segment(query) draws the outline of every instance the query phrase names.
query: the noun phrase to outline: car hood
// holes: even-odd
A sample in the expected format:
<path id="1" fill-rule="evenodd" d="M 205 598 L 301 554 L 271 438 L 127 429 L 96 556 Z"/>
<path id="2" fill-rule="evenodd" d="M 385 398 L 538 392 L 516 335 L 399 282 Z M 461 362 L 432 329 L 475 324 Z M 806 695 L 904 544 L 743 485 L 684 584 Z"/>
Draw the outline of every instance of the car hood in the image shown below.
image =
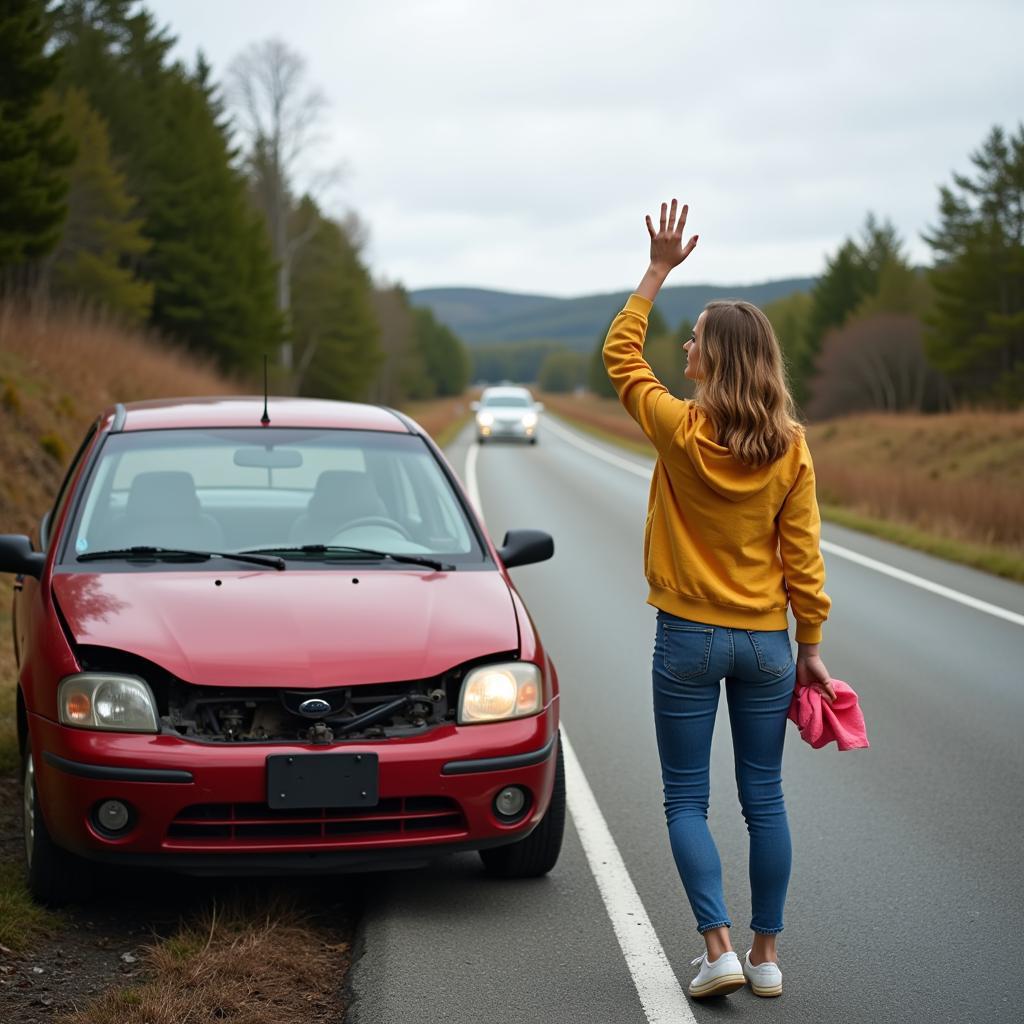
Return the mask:
<path id="1" fill-rule="evenodd" d="M 76 643 L 121 649 L 148 659 L 187 682 L 211 685 L 321 687 L 432 677 L 466 660 L 519 649 L 518 625 L 509 587 L 498 571 L 425 572 L 420 570 L 323 571 L 293 570 L 221 573 L 175 571 L 59 574 L 53 577 L 54 595 Z"/>

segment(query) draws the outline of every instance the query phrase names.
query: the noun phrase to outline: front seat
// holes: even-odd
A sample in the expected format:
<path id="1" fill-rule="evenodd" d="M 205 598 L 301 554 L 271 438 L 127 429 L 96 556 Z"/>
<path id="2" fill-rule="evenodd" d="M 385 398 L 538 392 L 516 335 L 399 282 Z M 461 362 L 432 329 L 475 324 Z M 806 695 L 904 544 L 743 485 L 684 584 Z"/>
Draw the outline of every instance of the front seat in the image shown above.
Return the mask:
<path id="1" fill-rule="evenodd" d="M 191 473 L 184 471 L 148 471 L 137 474 L 132 482 L 127 501 L 119 545 L 126 547 L 141 545 L 206 550 L 220 550 L 224 542 L 223 531 L 215 519 L 202 511 Z"/>
<path id="2" fill-rule="evenodd" d="M 387 507 L 381 499 L 371 478 L 367 473 L 348 470 L 327 470 L 320 473 L 306 511 L 293 524 L 290 534 L 290 543 L 297 546 L 308 544 L 329 544 L 334 536 L 349 522 L 368 516 L 388 516 Z"/>

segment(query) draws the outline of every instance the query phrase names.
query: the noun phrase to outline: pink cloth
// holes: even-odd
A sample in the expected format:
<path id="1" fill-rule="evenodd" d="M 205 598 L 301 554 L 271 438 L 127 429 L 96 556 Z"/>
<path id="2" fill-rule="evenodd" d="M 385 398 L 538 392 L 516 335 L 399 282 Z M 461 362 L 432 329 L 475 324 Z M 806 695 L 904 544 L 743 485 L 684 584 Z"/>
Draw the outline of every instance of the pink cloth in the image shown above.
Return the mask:
<path id="1" fill-rule="evenodd" d="M 832 684 L 836 693 L 836 700 L 830 705 L 814 687 L 797 685 L 790 705 L 788 717 L 798 725 L 801 737 L 816 750 L 835 740 L 840 751 L 869 747 L 865 723 L 856 692 L 845 682 L 833 678 Z"/>

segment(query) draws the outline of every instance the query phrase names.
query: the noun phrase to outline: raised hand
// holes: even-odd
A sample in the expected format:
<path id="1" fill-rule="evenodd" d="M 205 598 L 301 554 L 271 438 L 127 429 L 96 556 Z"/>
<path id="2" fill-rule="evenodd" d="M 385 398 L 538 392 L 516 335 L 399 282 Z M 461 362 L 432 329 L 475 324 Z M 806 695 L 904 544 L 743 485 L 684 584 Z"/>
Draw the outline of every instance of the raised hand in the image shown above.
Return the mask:
<path id="1" fill-rule="evenodd" d="M 650 253 L 651 265 L 667 272 L 685 260 L 697 244 L 698 236 L 693 235 L 684 246 L 682 240 L 683 231 L 687 220 L 688 206 L 684 204 L 677 212 L 678 204 L 676 199 L 672 199 L 670 208 L 665 202 L 661 204 L 659 229 L 656 233 L 650 214 L 646 216 L 646 224 L 651 240 Z"/>

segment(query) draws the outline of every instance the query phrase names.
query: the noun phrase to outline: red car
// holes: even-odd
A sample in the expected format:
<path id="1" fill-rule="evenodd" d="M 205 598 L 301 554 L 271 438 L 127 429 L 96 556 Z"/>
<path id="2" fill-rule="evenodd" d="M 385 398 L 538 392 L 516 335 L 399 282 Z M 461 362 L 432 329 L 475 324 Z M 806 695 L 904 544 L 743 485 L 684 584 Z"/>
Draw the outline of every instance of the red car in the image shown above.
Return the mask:
<path id="1" fill-rule="evenodd" d="M 156 866 L 200 874 L 355 870 L 419 864 L 450 851 L 478 850 L 488 871 L 505 877 L 541 875 L 555 865 L 561 845 L 565 804 L 556 673 L 506 569 L 552 557 L 553 540 L 537 530 L 511 531 L 496 550 L 441 453 L 422 429 L 402 414 L 375 406 L 290 399 L 232 398 L 138 403 L 109 409 L 90 428 L 40 529 L 37 546 L 20 534 L 0 537 L 0 571 L 15 573 L 14 640 L 18 663 L 17 726 L 23 757 L 26 854 L 31 891 L 41 901 L 56 903 L 82 895 L 91 862 Z"/>

